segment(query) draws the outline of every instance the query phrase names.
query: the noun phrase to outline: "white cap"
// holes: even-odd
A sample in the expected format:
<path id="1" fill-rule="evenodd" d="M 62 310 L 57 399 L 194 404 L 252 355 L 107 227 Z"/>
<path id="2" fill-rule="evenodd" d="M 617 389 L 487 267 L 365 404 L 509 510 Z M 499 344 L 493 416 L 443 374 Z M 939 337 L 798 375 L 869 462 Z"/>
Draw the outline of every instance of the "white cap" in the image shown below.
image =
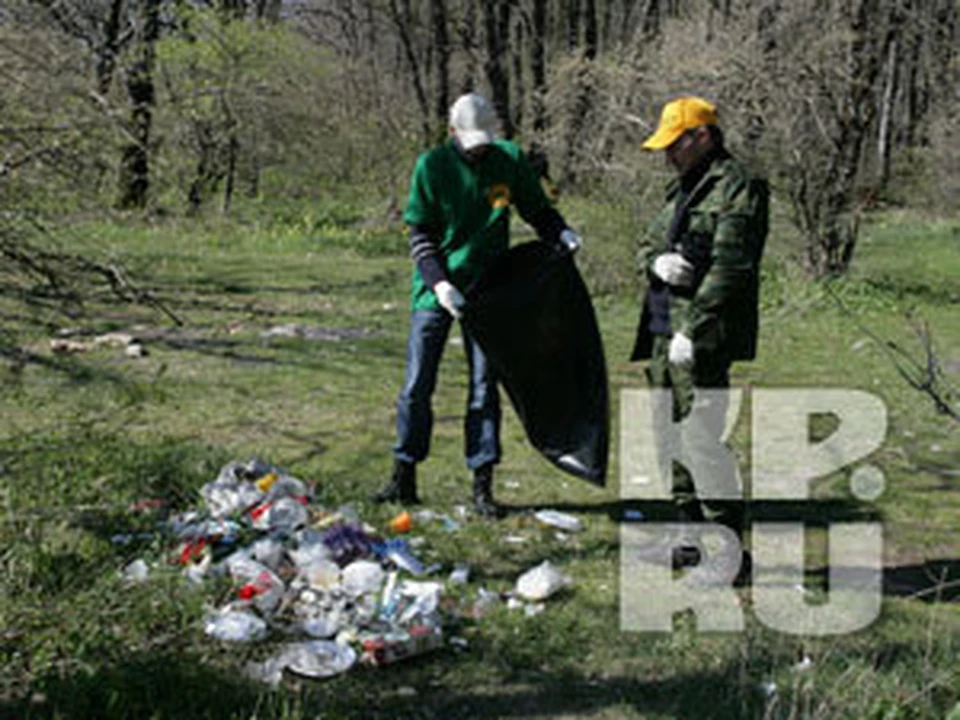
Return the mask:
<path id="1" fill-rule="evenodd" d="M 493 142 L 496 118 L 492 108 L 483 96 L 471 93 L 464 95 L 457 99 L 450 109 L 450 126 L 453 130 L 463 150 L 469 150 L 478 146 Z"/>

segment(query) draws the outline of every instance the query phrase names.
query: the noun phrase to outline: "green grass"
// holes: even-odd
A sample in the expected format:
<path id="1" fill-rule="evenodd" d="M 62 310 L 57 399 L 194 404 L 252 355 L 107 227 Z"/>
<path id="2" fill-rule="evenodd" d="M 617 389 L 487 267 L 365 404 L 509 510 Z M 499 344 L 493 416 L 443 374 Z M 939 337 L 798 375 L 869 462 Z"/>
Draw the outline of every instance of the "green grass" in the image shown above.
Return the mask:
<path id="1" fill-rule="evenodd" d="M 470 519 L 452 534 L 437 526 L 420 527 L 427 562 L 472 564 L 472 583 L 457 601 L 455 633 L 470 644 L 385 669 L 360 669 L 324 683 L 289 683 L 272 692 L 244 679 L 241 669 L 271 647 L 221 647 L 203 635 L 199 619 L 218 591 L 191 588 L 164 562 L 163 540 L 146 538 L 125 546 L 110 541 L 114 534 L 150 531 L 154 518 L 129 511 L 132 502 L 159 496 L 178 509 L 197 505 L 196 491 L 226 460 L 261 457 L 319 485 L 319 502 L 331 508 L 352 502 L 366 521 L 381 526 L 396 509 L 371 506 L 367 497 L 389 474 L 395 398 L 403 373 L 409 269 L 402 229 L 385 221 L 366 224 L 355 205 L 240 209 L 234 221 L 76 223 L 68 232 L 71 245 L 123 260 L 150 291 L 186 323 L 180 328 L 152 310 L 96 300 L 79 319 L 39 310 L 28 323 L 9 298 L 0 300 L 5 326 L 38 360 L 2 367 L 0 437 L 0 717 L 59 718 L 533 718 L 943 718 L 960 697 L 955 661 L 960 625 L 952 588 L 917 599 L 908 595 L 934 584 L 944 569 L 955 582 L 960 557 L 957 430 L 923 395 L 908 387 L 862 326 L 919 354 L 906 314 L 927 321 L 940 358 L 947 364 L 960 360 L 958 223 L 885 213 L 867 222 L 851 278 L 832 286 L 856 322 L 818 285 L 805 280 L 789 259 L 794 240 L 786 226 L 776 226 L 765 271 L 760 356 L 735 368 L 734 383 L 762 387 L 826 386 L 869 390 L 885 400 L 891 421 L 886 442 L 869 460 L 885 472 L 886 490 L 874 507 L 852 499 L 846 470 L 818 482 L 813 506 L 794 509 L 811 522 L 879 514 L 885 524 L 886 558 L 892 580 L 880 620 L 863 633 L 826 639 L 787 636 L 764 629 L 748 611 L 744 635 L 697 634 L 689 618 L 679 618 L 674 633 L 659 635 L 620 632 L 617 390 L 644 385 L 639 366 L 626 362 L 638 313 L 631 261 L 636 220 L 631 208 L 570 199 L 568 216 L 587 238 L 579 263 L 594 295 L 610 370 L 614 426 L 610 481 L 603 491 L 559 474 L 531 449 L 514 414 L 506 412 L 503 434 L 505 457 L 496 477 L 500 499 L 519 510 L 498 524 Z M 461 349 L 451 345 L 442 365 L 431 458 L 421 467 L 421 495 L 429 507 L 449 512 L 468 501 L 469 478 L 462 461 L 462 421 L 466 382 Z M 535 618 L 500 609 L 476 621 L 466 613 L 478 587 L 508 590 L 522 571 L 548 557 L 576 582 Z M 51 326 L 79 328 L 86 335 L 107 330 L 128 330 L 143 338 L 150 355 L 133 361 L 112 347 L 62 359 L 47 351 Z M 577 513 L 586 529 L 563 540 L 536 526 L 522 508 L 550 506 Z M 263 331 L 286 322 L 326 330 L 325 339 L 265 339 Z M 158 563 L 146 584 L 130 587 L 117 572 L 137 556 Z M 808 556 L 815 567 L 826 557 L 823 531 L 808 537 Z M 736 434 L 737 449 L 746 456 L 750 440 L 745 417 Z M 783 508 L 756 508 L 757 520 L 786 512 Z M 805 654 L 814 661 L 809 670 L 794 669 Z M 524 535 L 523 544 L 505 542 L 507 535 Z"/>

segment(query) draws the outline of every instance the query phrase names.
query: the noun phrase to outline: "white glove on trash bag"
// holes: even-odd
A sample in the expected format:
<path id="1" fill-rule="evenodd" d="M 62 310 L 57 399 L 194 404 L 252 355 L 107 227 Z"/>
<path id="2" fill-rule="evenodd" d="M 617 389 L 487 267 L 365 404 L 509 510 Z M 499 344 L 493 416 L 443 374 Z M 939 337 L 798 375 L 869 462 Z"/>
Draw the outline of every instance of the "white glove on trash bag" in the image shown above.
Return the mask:
<path id="1" fill-rule="evenodd" d="M 441 306 L 451 314 L 455 318 L 459 319 L 462 314 L 462 310 L 466 303 L 465 299 L 458 289 L 447 280 L 441 280 L 432 287 Z"/>
<path id="2" fill-rule="evenodd" d="M 562 231 L 560 235 L 560 242 L 568 249 L 570 253 L 574 253 L 582 247 L 582 238 L 578 233 L 568 228 Z"/>

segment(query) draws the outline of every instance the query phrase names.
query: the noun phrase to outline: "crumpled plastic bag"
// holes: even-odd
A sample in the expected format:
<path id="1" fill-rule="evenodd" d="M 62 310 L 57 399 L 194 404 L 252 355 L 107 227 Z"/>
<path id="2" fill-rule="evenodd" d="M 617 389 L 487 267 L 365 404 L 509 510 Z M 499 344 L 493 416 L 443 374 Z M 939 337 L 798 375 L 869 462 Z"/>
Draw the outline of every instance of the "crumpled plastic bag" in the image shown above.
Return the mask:
<path id="1" fill-rule="evenodd" d="M 518 579 L 516 585 L 516 594 L 528 601 L 538 602 L 549 598 L 562 589 L 572 584 L 572 579 L 559 571 L 551 562 L 547 560 L 522 574 Z"/>
<path id="2" fill-rule="evenodd" d="M 262 619 L 249 612 L 241 610 L 228 609 L 219 613 L 209 615 L 206 619 L 204 629 L 206 634 L 220 640 L 231 642 L 250 642 L 262 639 L 267 636 L 267 625 Z"/>
<path id="3" fill-rule="evenodd" d="M 276 610 L 283 598 L 285 587 L 281 579 L 268 568 L 252 559 L 243 552 L 238 552 L 227 559 L 226 564 L 230 574 L 234 581 L 239 584 L 238 595 L 240 600 L 251 603 L 263 614 L 270 615 Z"/>
<path id="4" fill-rule="evenodd" d="M 380 592 L 386 575 L 379 563 L 366 560 L 357 560 L 343 568 L 341 585 L 348 594 L 355 597 L 361 595 Z"/>
<path id="5" fill-rule="evenodd" d="M 258 460 L 251 460 L 245 463 L 237 462 L 230 462 L 221 469 L 216 479 L 200 488 L 211 516 L 218 519 L 229 515 L 243 513 L 255 506 L 270 507 L 285 498 L 293 498 L 304 504 L 312 495 L 312 490 L 306 483 L 289 475 L 282 470 Z M 265 513 L 261 510 L 260 515 Z"/>

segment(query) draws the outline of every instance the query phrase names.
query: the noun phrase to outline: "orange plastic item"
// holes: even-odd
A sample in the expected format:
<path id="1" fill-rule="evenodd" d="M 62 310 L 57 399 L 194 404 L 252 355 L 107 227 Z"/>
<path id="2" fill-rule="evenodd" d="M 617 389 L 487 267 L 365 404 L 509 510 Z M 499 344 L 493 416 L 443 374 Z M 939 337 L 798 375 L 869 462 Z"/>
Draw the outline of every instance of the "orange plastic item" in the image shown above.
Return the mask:
<path id="1" fill-rule="evenodd" d="M 399 533 L 405 533 L 410 531 L 412 526 L 412 517 L 408 511 L 403 511 L 392 519 L 390 520 L 389 525 L 390 529 Z"/>

